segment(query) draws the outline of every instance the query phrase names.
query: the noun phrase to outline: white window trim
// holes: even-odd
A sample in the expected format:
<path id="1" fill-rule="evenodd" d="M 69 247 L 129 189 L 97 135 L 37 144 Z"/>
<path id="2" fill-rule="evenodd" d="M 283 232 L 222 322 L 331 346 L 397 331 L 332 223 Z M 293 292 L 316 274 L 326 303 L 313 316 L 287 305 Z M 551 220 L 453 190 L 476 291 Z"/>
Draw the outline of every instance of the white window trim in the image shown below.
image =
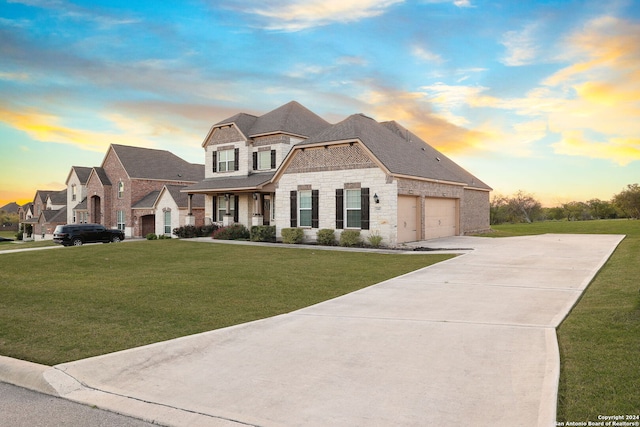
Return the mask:
<path id="1" fill-rule="evenodd" d="M 219 172 L 227 172 L 234 171 L 235 163 L 235 149 L 224 150 L 218 151 L 216 156 L 217 160 L 216 171 Z M 226 158 L 230 155 L 230 159 L 227 158 L 223 160 L 222 158 L 223 152 Z M 224 164 L 224 170 L 221 168 Z"/>
<path id="2" fill-rule="evenodd" d="M 344 225 L 345 229 L 361 229 L 362 223 L 361 219 L 358 220 L 358 226 L 349 225 L 349 215 L 348 215 L 350 211 L 355 211 L 359 212 L 359 217 L 360 219 L 362 214 L 361 197 L 361 189 L 344 189 Z M 358 194 L 357 203 L 358 201 L 358 208 L 349 208 L 349 193 L 353 192 L 357 192 Z"/>
<path id="3" fill-rule="evenodd" d="M 312 212 L 313 207 L 312 190 L 298 190 L 298 199 L 297 203 L 298 209 L 298 227 L 303 228 L 311 228 L 313 223 Z M 302 211 L 308 212 L 309 224 L 302 225 Z M 308 197 L 309 203 L 308 207 L 302 207 L 302 201 L 303 195 Z"/>

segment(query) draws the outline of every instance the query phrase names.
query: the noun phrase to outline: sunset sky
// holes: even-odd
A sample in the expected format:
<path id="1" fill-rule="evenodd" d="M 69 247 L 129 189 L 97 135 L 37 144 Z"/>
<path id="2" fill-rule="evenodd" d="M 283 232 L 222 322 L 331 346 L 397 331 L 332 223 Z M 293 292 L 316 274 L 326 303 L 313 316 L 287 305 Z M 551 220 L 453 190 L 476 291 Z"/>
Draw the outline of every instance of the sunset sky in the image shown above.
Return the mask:
<path id="1" fill-rule="evenodd" d="M 550 207 L 566 201 L 608 200 L 628 184 L 640 183 L 640 2 L 632 1 L 330 0 L 241 0 L 129 1 L 0 0 L 0 204 L 31 201 L 36 190 L 62 189 L 71 166 L 100 166 L 110 143 L 167 149 L 193 163 L 205 163 L 201 144 L 211 125 L 240 111 L 261 115 L 294 99 L 333 124 L 354 113 L 363 113 L 379 121 L 396 120 L 494 188 L 494 193 L 509 195 L 523 189 Z"/>

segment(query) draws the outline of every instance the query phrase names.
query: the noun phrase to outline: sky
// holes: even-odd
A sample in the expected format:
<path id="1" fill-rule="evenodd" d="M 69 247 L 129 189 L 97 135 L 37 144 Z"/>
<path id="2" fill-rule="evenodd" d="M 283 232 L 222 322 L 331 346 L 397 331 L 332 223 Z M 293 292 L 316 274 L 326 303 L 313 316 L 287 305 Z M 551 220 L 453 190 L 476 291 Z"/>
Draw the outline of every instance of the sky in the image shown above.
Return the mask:
<path id="1" fill-rule="evenodd" d="M 381 121 L 396 120 L 492 187 L 495 194 L 510 195 L 522 189 L 549 207 L 570 201 L 609 200 L 629 184 L 640 182 L 640 1 L 628 0 L 587 1 L 381 0 L 191 0 L 175 1 L 113 0 L 0 0 L 0 204 L 31 201 L 37 190 L 62 190 L 72 166 L 100 166 L 111 143 L 169 150 L 192 163 L 205 163 L 202 143 L 211 125 L 240 112 L 261 115 L 294 99 L 333 124 L 357 112 Z"/>

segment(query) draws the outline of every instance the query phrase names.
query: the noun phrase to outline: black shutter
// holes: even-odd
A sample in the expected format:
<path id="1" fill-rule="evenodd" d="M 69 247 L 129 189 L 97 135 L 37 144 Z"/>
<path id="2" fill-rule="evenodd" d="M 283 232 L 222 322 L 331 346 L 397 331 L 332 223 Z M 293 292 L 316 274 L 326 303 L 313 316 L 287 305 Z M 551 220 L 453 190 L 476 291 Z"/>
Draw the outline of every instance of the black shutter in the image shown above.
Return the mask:
<path id="1" fill-rule="evenodd" d="M 319 190 L 312 190 L 312 212 L 311 227 L 314 228 L 319 228 Z"/>
<path id="2" fill-rule="evenodd" d="M 234 223 L 240 222 L 239 221 L 239 198 L 236 194 L 236 196 L 234 196 Z"/>
<path id="3" fill-rule="evenodd" d="M 276 150 L 271 150 L 271 169 L 275 169 L 276 167 Z"/>
<path id="4" fill-rule="evenodd" d="M 238 171 L 239 169 L 239 148 L 235 148 L 234 151 L 234 171 Z"/>
<path id="5" fill-rule="evenodd" d="M 297 191 L 293 189 L 290 193 L 290 227 L 294 228 L 297 227 Z"/>
<path id="6" fill-rule="evenodd" d="M 253 171 L 258 170 L 258 154 L 257 152 L 253 152 Z"/>
<path id="7" fill-rule="evenodd" d="M 217 202 L 217 196 L 215 195 L 213 195 L 212 200 L 212 209 L 213 213 L 212 216 L 212 220 L 213 222 L 217 222 L 218 221 Z"/>
<path id="8" fill-rule="evenodd" d="M 369 213 L 370 209 L 369 208 L 370 204 L 369 199 L 369 188 L 361 188 L 361 229 L 365 230 L 369 230 Z"/>
<path id="9" fill-rule="evenodd" d="M 343 229 L 344 227 L 344 194 L 343 196 L 344 190 L 342 189 L 336 189 L 336 229 Z"/>
<path id="10" fill-rule="evenodd" d="M 212 161 L 213 165 L 212 166 L 212 170 L 214 173 L 217 172 L 217 152 L 215 151 L 213 151 L 212 156 Z"/>

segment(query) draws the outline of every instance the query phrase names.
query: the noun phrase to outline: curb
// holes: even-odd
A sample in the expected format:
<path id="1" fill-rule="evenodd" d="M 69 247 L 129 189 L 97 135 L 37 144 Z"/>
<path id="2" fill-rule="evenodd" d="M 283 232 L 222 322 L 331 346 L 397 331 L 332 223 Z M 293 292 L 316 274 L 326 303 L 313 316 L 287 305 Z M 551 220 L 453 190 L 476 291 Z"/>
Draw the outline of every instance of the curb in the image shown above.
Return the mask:
<path id="1" fill-rule="evenodd" d="M 48 366 L 4 356 L 0 356 L 0 381 L 15 385 L 24 388 L 50 395 L 59 397 L 60 395 L 56 389 L 45 379 L 45 373 L 53 368 Z"/>

